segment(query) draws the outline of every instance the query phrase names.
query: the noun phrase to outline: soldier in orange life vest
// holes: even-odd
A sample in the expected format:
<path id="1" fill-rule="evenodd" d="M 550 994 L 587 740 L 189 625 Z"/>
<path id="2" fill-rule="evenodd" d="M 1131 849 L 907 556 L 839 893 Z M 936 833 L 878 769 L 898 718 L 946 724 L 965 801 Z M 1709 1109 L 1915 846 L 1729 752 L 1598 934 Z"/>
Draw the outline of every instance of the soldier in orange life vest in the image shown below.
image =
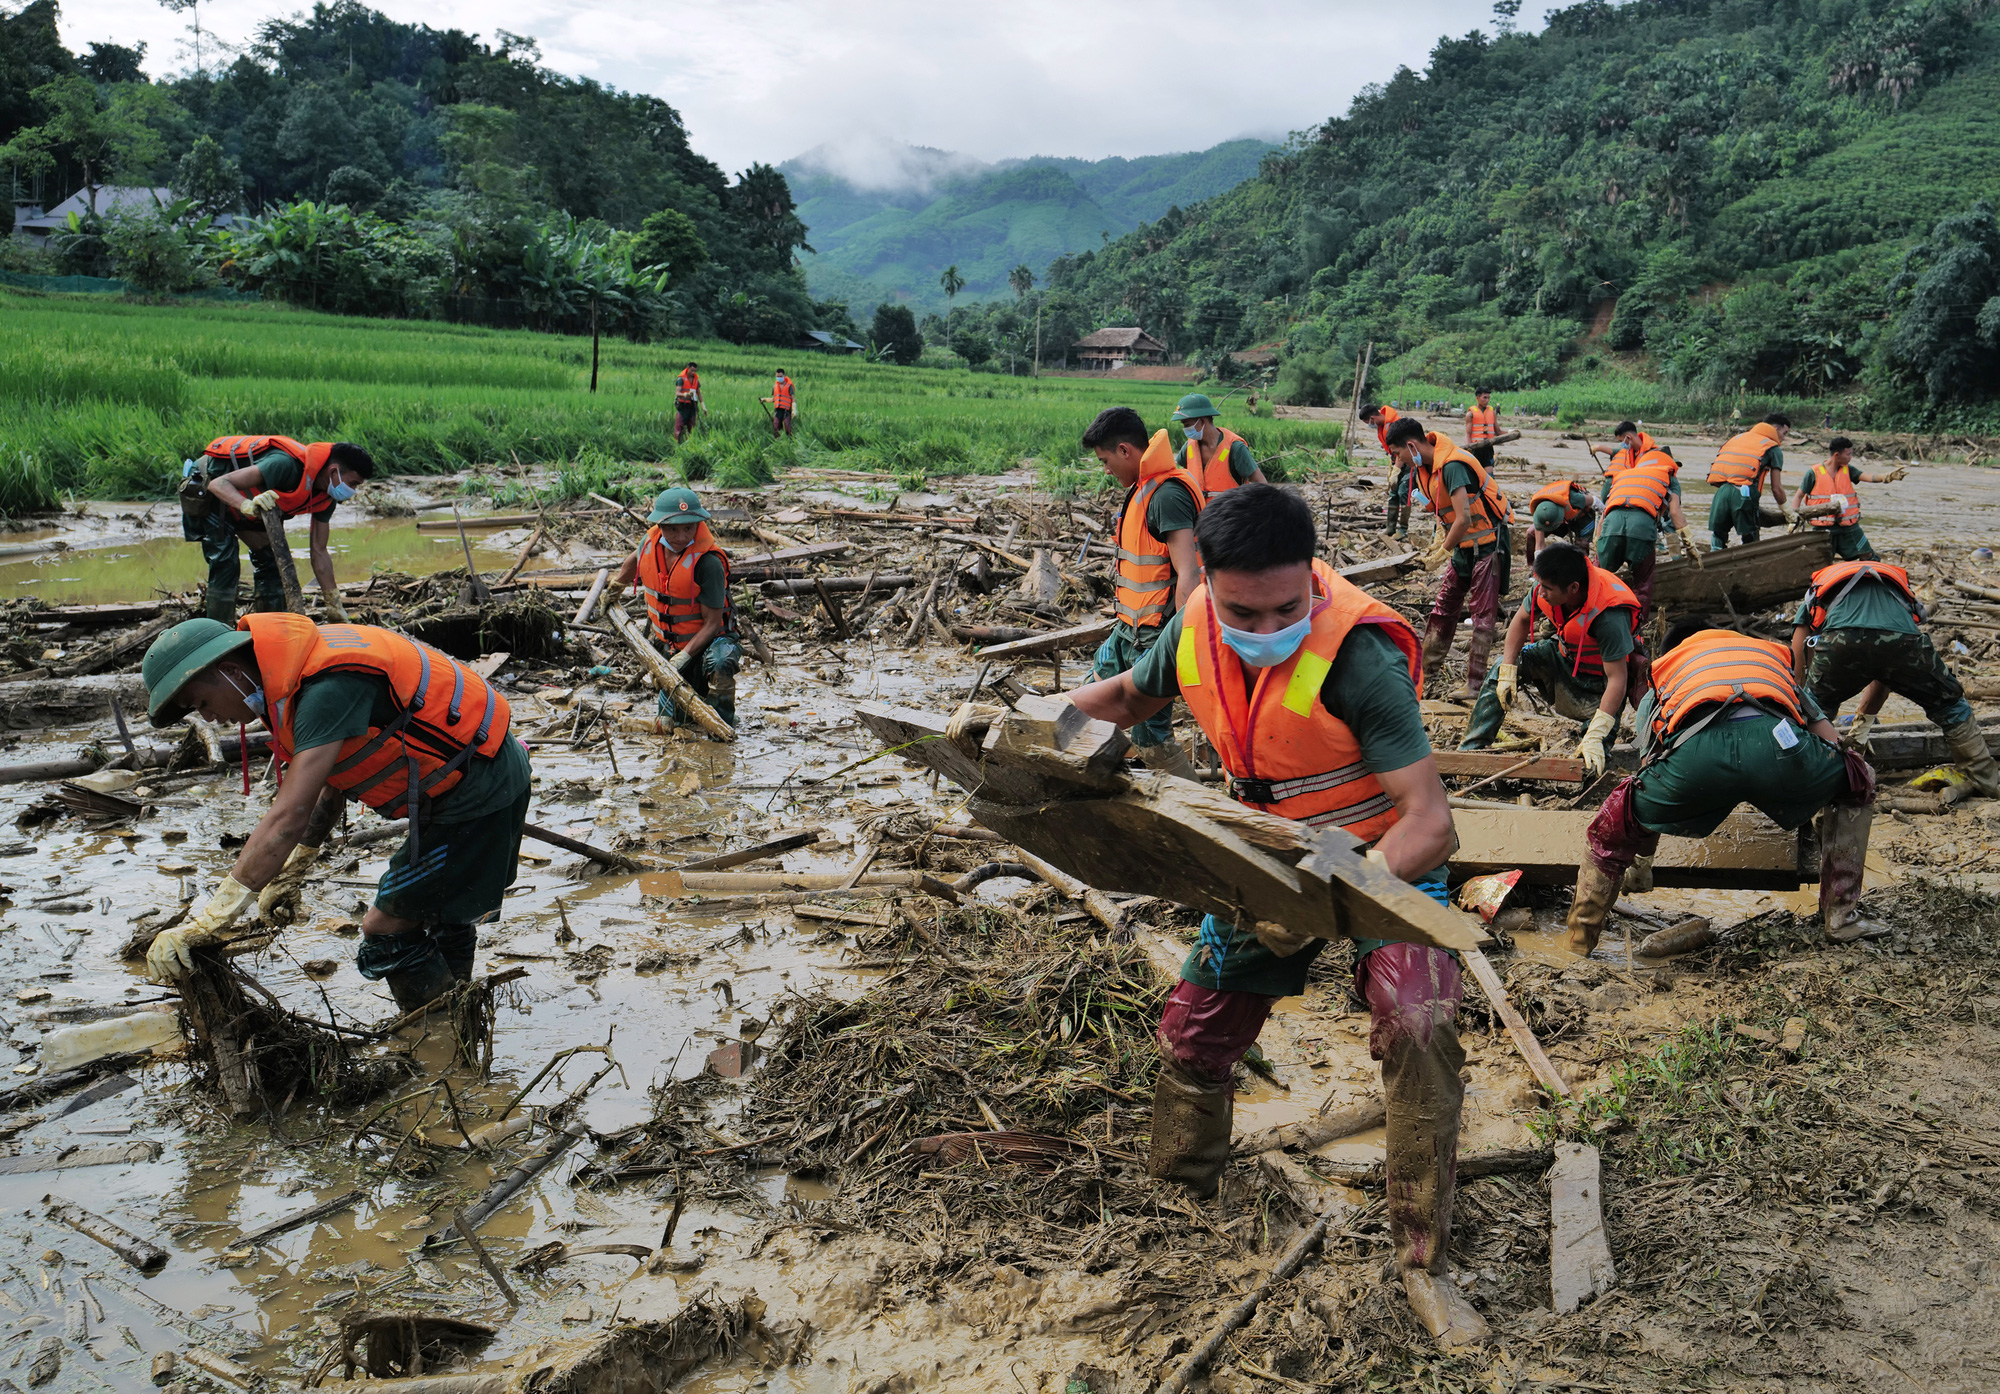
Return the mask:
<path id="1" fill-rule="evenodd" d="M 1588 447 L 1593 456 L 1603 455 L 1609 457 L 1608 462 L 1600 467 L 1605 475 L 1607 489 L 1610 476 L 1632 466 L 1643 455 L 1658 448 L 1657 443 L 1632 420 L 1619 422 L 1612 433 L 1621 443 L 1616 447 L 1602 447 L 1592 442 Z"/>
<path id="2" fill-rule="evenodd" d="M 1829 441 L 1829 460 L 1809 470 L 1801 482 L 1797 505 L 1801 514 L 1817 505 L 1836 505 L 1839 512 L 1809 519 L 1810 526 L 1828 529 L 1836 558 L 1843 560 L 1878 560 L 1877 556 L 1860 524 L 1860 501 L 1856 482 L 1886 483 L 1901 480 L 1909 470 L 1903 463 L 1883 474 L 1869 474 L 1853 468 L 1853 441 L 1841 435 Z"/>
<path id="3" fill-rule="evenodd" d="M 772 407 L 773 435 L 793 435 L 795 414 L 794 405 L 795 398 L 794 385 L 783 369 L 778 369 L 775 375 L 772 396 L 761 399 Z"/>
<path id="4" fill-rule="evenodd" d="M 652 638 L 664 647 L 674 666 L 723 719 L 734 727 L 736 682 L 742 659 L 742 648 L 728 593 L 729 560 L 708 530 L 709 514 L 693 489 L 675 488 L 660 493 L 648 518 L 651 529 L 613 579 L 608 599 L 614 600 L 636 579 L 646 596 Z M 660 692 L 657 709 L 664 720 L 680 719 L 670 695 Z"/>
<path id="5" fill-rule="evenodd" d="M 1782 513 L 1787 499 L 1781 480 L 1783 464 L 1782 443 L 1790 427 L 1789 416 L 1775 412 L 1747 430 L 1730 438 L 1720 448 L 1707 474 L 1707 482 L 1715 487 L 1709 515 L 1713 551 L 1725 550 L 1732 531 L 1746 544 L 1759 540 L 1761 527 L 1759 495 L 1767 478 L 1771 495 Z"/>
<path id="6" fill-rule="evenodd" d="M 1397 614 L 1317 561 L 1312 509 L 1294 493 L 1248 483 L 1207 504 L 1196 527 L 1206 580 L 1133 670 L 1073 691 L 1069 699 L 1087 715 L 1130 728 L 1183 696 L 1222 760 L 1233 796 L 1253 808 L 1318 826 L 1337 825 L 1372 846 L 1369 857 L 1443 902 L 1446 860 L 1455 844 L 1451 816 L 1420 711 L 1416 636 Z M 1462 991 L 1456 956 L 1419 945 L 1362 940 L 1356 946 L 1355 991 L 1372 1010 L 1371 1053 L 1381 1062 L 1386 1103 L 1389 1216 L 1397 1263 L 1414 1308 L 1435 1336 L 1452 1345 L 1479 1340 L 1486 1325 L 1446 1278 L 1464 1056 L 1454 1022 Z M 1162 1013 L 1148 1170 L 1204 1196 L 1215 1194 L 1230 1155 L 1233 1072 L 1281 996 L 1300 994 L 1325 940 L 1292 935 L 1276 924 L 1230 925 L 1209 916 Z"/>
<path id="7" fill-rule="evenodd" d="M 1874 932 L 1857 912 L 1874 794 L 1874 774 L 1861 752 L 1840 743 L 1836 730 L 1792 675 L 1792 656 L 1783 644 L 1707 627 L 1700 617 L 1686 617 L 1669 626 L 1661 653 L 1651 661 L 1652 686 L 1637 711 L 1641 772 L 1620 782 L 1590 824 L 1568 923 L 1571 951 L 1587 955 L 1597 942 L 1633 859 L 1656 853 L 1659 835 L 1708 838 L 1740 804 L 1749 803 L 1789 832 L 1817 817 L 1821 848 L 1820 907 L 1828 936 L 1845 943 Z"/>
<path id="8" fill-rule="evenodd" d="M 152 976 L 166 982 L 192 969 L 192 949 L 217 942 L 254 899 L 266 922 L 290 923 L 305 877 L 350 797 L 411 826 L 362 921 L 357 967 L 369 979 L 386 980 L 400 1009 L 418 1009 L 472 974 L 478 924 L 496 917 L 515 872 L 531 792 L 527 749 L 509 734 L 510 707 L 498 690 L 456 660 L 394 631 L 361 625 L 317 625 L 301 615 L 274 613 L 247 616 L 233 629 L 209 618 L 186 621 L 157 638 L 141 662 L 153 726 L 166 727 L 193 712 L 220 723 L 264 722 L 283 773 L 278 792 L 214 894 L 180 925 L 158 934 L 147 956 Z"/>
<path id="9" fill-rule="evenodd" d="M 199 461 L 184 461 L 182 495 L 184 540 L 200 542 L 209 568 L 204 607 L 205 615 L 225 624 L 235 623 L 240 572 L 239 541 L 249 547 L 253 573 L 252 609 L 261 613 L 286 609 L 286 600 L 263 516 L 271 512 L 285 519 L 309 515 L 308 554 L 327 614 L 337 622 L 346 620 L 328 547 L 333 505 L 353 497 L 360 484 L 372 477 L 376 466 L 367 451 L 351 443 L 303 443 L 283 436 L 227 436 L 210 442 Z"/>
<path id="10" fill-rule="evenodd" d="M 1558 538 L 1570 538 L 1580 547 L 1588 552 L 1598 523 L 1601 505 L 1598 497 L 1569 479 L 1555 481 L 1539 490 L 1530 498 L 1531 521 L 1524 553 L 1530 562 L 1550 542 Z"/>
<path id="11" fill-rule="evenodd" d="M 677 377 L 675 388 L 675 419 L 672 431 L 673 439 L 677 442 L 693 431 L 701 404 L 701 387 L 696 363 L 690 360 Z"/>
<path id="12" fill-rule="evenodd" d="M 1126 491 L 1117 526 L 1116 622 L 1093 658 L 1093 676 L 1104 680 L 1131 669 L 1152 647 L 1199 583 L 1200 566 L 1193 527 L 1206 498 L 1198 478 L 1176 463 L 1165 429 L 1149 436 L 1141 418 L 1133 409 L 1119 407 L 1104 410 L 1085 431 L 1082 442 Z M 1132 729 L 1133 749 L 1149 767 L 1190 778 L 1197 775 L 1191 760 L 1173 736 L 1171 711 L 1163 708 Z"/>
<path id="13" fill-rule="evenodd" d="M 1175 452 L 1175 463 L 1199 476 L 1205 494 L 1210 497 L 1246 482 L 1267 482 L 1247 443 L 1239 435 L 1217 424 L 1215 407 L 1205 394 L 1188 394 L 1181 399 L 1171 419 L 1181 424 L 1188 443 Z M 1195 451 L 1194 458 L 1189 457 L 1189 447 Z"/>
<path id="14" fill-rule="evenodd" d="M 1387 437 L 1390 426 L 1401 418 L 1401 413 L 1391 406 L 1369 403 L 1360 408 L 1359 419 L 1376 429 L 1379 443 L 1389 459 L 1393 474 L 1388 491 L 1385 534 L 1408 538 L 1411 497 L 1411 479 L 1409 469 L 1389 447 Z"/>
<path id="15" fill-rule="evenodd" d="M 1414 484 L 1445 528 L 1422 563 L 1428 572 L 1444 567 L 1424 638 L 1423 667 L 1427 682 L 1436 679 L 1451 648 L 1462 612 L 1471 611 L 1471 626 L 1462 696 L 1470 701 L 1484 680 L 1511 557 L 1510 512 L 1506 499 L 1483 466 L 1450 441 L 1424 430 L 1421 421 L 1405 416 L 1387 430 L 1388 444 L 1412 473 Z"/>
<path id="16" fill-rule="evenodd" d="M 1943 730 L 1954 761 L 1967 771 L 1982 797 L 2000 798 L 2000 770 L 1959 681 L 1918 627 L 1926 617 L 1904 569 L 1878 560 L 1838 561 L 1816 573 L 1796 615 L 1791 645 L 1794 673 L 1823 711 L 1833 716 L 1846 699 L 1862 695 L 1848 740 L 1865 752 L 1870 731 L 1888 693 L 1893 692 L 1919 705 Z"/>
<path id="17" fill-rule="evenodd" d="M 1466 435 L 1465 448 L 1489 471 L 1494 468 L 1494 449 L 1492 442 L 1500 433 L 1497 411 L 1492 407 L 1490 389 L 1482 387 L 1477 391 L 1475 406 L 1466 412 L 1465 421 Z"/>
<path id="18" fill-rule="evenodd" d="M 1610 572 L 1627 567 L 1631 587 L 1639 602 L 1641 624 L 1650 618 L 1654 570 L 1657 562 L 1660 525 L 1663 515 L 1671 522 L 1684 554 L 1698 567 L 1702 564 L 1686 532 L 1677 462 L 1668 451 L 1656 447 L 1642 453 L 1636 462 L 1607 477 L 1604 514 L 1598 530 L 1596 565 Z"/>

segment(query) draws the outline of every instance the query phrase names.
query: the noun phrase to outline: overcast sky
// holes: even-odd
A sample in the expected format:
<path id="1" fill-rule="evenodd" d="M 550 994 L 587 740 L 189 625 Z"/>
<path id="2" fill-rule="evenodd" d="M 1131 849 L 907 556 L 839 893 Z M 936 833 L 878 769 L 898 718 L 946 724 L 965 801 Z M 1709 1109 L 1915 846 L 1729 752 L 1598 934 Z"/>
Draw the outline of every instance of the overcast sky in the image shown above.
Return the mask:
<path id="1" fill-rule="evenodd" d="M 1491 27 L 1491 0 L 1237 0 L 1017 0 L 961 6 L 928 0 L 717 0 L 703 4 L 632 0 L 378 0 L 375 7 L 401 21 L 466 29 L 491 40 L 500 28 L 538 38 L 548 67 L 664 98 L 682 112 L 695 147 L 733 173 L 758 160 L 777 163 L 821 144 L 862 145 L 886 139 L 959 151 L 987 160 L 1040 154 L 1095 158 L 1197 149 L 1247 134 L 1277 139 L 1343 111 L 1356 90 L 1405 64 L 1421 69 L 1438 35 Z M 92 40 L 148 43 L 146 68 L 155 76 L 187 67 L 182 17 L 151 0 L 63 0 L 64 39 L 79 52 Z M 263 19 L 308 8 L 295 0 L 203 0 L 203 28 L 242 43 Z"/>

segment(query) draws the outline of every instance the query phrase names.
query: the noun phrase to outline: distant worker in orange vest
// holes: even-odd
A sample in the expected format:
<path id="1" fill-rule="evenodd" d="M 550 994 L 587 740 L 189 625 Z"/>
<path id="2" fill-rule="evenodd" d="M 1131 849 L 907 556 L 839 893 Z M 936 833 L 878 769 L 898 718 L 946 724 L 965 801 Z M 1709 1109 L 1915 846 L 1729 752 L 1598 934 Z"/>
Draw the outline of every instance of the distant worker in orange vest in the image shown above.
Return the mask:
<path id="1" fill-rule="evenodd" d="M 762 400 L 772 406 L 773 435 L 792 435 L 794 430 L 794 385 L 783 369 L 778 369 L 775 375 L 772 395 Z"/>
<path id="2" fill-rule="evenodd" d="M 1590 824 L 1568 923 L 1571 951 L 1587 956 L 1595 947 L 1633 859 L 1654 856 L 1661 834 L 1698 839 L 1709 837 L 1740 804 L 1749 803 L 1789 832 L 1817 817 L 1821 847 L 1820 908 L 1828 937 L 1845 943 L 1872 933 L 1858 911 L 1874 793 L 1874 773 L 1861 753 L 1843 744 L 1821 709 L 1794 679 L 1791 654 L 1783 644 L 1707 627 L 1705 618 L 1690 616 L 1673 622 L 1651 667 L 1652 686 L 1636 712 L 1641 770 L 1618 785 Z"/>
<path id="3" fill-rule="evenodd" d="M 1068 694 L 1084 714 L 1130 728 L 1183 697 L 1220 757 L 1234 799 L 1266 814 L 1346 830 L 1386 871 L 1445 903 L 1447 858 L 1455 845 L 1451 816 L 1420 709 L 1416 638 L 1401 616 L 1319 562 L 1311 508 L 1296 493 L 1250 483 L 1226 492 L 1205 508 L 1196 527 L 1206 579 L 1133 670 Z M 1418 944 L 1355 941 L 1354 990 L 1370 1006 L 1370 1053 L 1381 1062 L 1387 1121 L 1387 1201 L 1395 1270 L 1418 1317 L 1443 1345 L 1475 1344 L 1488 1334 L 1485 1322 L 1449 1279 L 1450 1235 L 1463 1090 L 1456 1013 L 1463 991 L 1456 955 Z M 1203 1197 L 1215 1194 L 1232 1157 L 1233 1073 L 1282 997 L 1302 994 L 1326 940 L 1292 934 L 1276 923 L 1232 924 L 1209 915 L 1161 1014 L 1148 1170 Z"/>
<path id="4" fill-rule="evenodd" d="M 1526 558 L 1530 561 L 1550 542 L 1559 538 L 1568 538 L 1588 552 L 1599 520 L 1601 505 L 1597 496 L 1570 479 L 1553 481 L 1536 492 L 1530 499 L 1531 525 L 1527 532 Z"/>
<path id="5" fill-rule="evenodd" d="M 1626 567 L 1630 586 L 1639 600 L 1641 624 L 1650 618 L 1654 571 L 1657 563 L 1659 530 L 1663 515 L 1669 519 L 1686 557 L 1701 565 L 1686 531 L 1678 471 L 1679 467 L 1669 451 L 1655 447 L 1641 454 L 1636 462 L 1608 477 L 1603 518 L 1598 530 L 1597 565 L 1611 572 Z"/>
<path id="6" fill-rule="evenodd" d="M 1860 500 L 1856 482 L 1887 483 L 1899 481 L 1908 473 L 1908 466 L 1900 464 L 1886 473 L 1871 475 L 1853 468 L 1853 441 L 1840 435 L 1829 442 L 1829 460 L 1809 470 L 1801 482 L 1797 505 L 1800 514 L 1816 506 L 1831 504 L 1839 506 L 1836 513 L 1809 519 L 1809 525 L 1829 530 L 1835 558 L 1842 560 L 1877 560 L 1877 556 L 1860 524 Z"/>
<path id="7" fill-rule="evenodd" d="M 1485 677 L 1511 558 L 1510 509 L 1506 498 L 1481 464 L 1463 449 L 1408 416 L 1390 426 L 1385 437 L 1443 529 L 1422 563 L 1426 571 L 1439 573 L 1439 588 L 1425 628 L 1422 669 L 1427 683 L 1437 682 L 1463 613 L 1471 615 L 1464 681 L 1456 695 L 1470 701 L 1478 692 Z"/>
<path id="8" fill-rule="evenodd" d="M 1199 478 L 1176 462 L 1166 430 L 1149 435 L 1137 411 L 1118 406 L 1101 412 L 1082 435 L 1082 444 L 1096 454 L 1106 471 L 1126 489 L 1116 533 L 1115 623 L 1093 659 L 1093 677 L 1101 681 L 1131 670 L 1153 647 L 1169 622 L 1179 613 L 1201 579 L 1194 527 L 1206 497 Z M 1173 737 L 1170 705 L 1132 727 L 1134 750 L 1149 767 L 1191 779 L 1198 776 L 1191 759 Z"/>
<path id="9" fill-rule="evenodd" d="M 264 517 L 272 513 L 284 519 L 309 515 L 308 553 L 326 614 L 338 623 L 347 620 L 328 547 L 334 504 L 351 499 L 376 470 L 371 456 L 362 447 L 348 443 L 302 443 L 285 436 L 223 436 L 209 443 L 200 460 L 184 461 L 181 495 L 184 540 L 200 542 L 209 569 L 203 613 L 224 624 L 236 623 L 240 574 L 239 541 L 249 548 L 253 574 L 252 610 L 261 613 L 285 610 L 287 603 Z"/>
<path id="10" fill-rule="evenodd" d="M 1960 683 L 1918 626 L 1927 618 L 1904 569 L 1875 559 L 1838 561 L 1816 573 L 1797 612 L 1791 643 L 1794 673 L 1822 710 L 1832 718 L 1847 699 L 1862 695 L 1848 740 L 1865 751 L 1881 706 L 1891 691 L 1915 703 L 1943 730 L 1954 762 L 1966 769 L 1981 797 L 2000 798 L 2000 770 Z"/>
<path id="11" fill-rule="evenodd" d="M 1492 443 L 1500 434 L 1497 410 L 1491 406 L 1491 390 L 1482 386 L 1477 392 L 1474 407 L 1468 410 L 1465 417 L 1466 436 L 1465 443 L 1467 450 L 1490 471 L 1494 468 L 1494 447 Z"/>
<path id="12" fill-rule="evenodd" d="M 1780 478 L 1783 466 L 1782 444 L 1791 424 L 1784 413 L 1774 413 L 1723 443 L 1709 469 L 1706 481 L 1715 487 L 1708 517 L 1714 552 L 1726 549 L 1732 530 L 1745 544 L 1759 541 L 1761 526 L 1759 495 L 1767 480 L 1771 496 L 1782 512 L 1787 498 Z"/>
<path id="13" fill-rule="evenodd" d="M 1176 463 L 1196 474 L 1201 480 L 1205 494 L 1211 497 L 1243 483 L 1267 481 L 1246 442 L 1238 434 L 1218 425 L 1216 408 L 1205 394 L 1190 394 L 1180 399 L 1172 419 L 1182 426 L 1187 442 L 1175 454 Z M 1189 445 L 1198 453 L 1194 459 L 1188 458 Z"/>
<path id="14" fill-rule="evenodd" d="M 1634 422 L 1628 420 L 1618 423 L 1613 433 L 1620 443 L 1617 447 L 1600 446 L 1592 442 L 1588 447 L 1594 457 L 1600 455 L 1609 457 L 1607 463 L 1600 467 L 1603 474 L 1609 476 L 1633 465 L 1640 456 L 1658 448 L 1654 439 Z"/>
<path id="15" fill-rule="evenodd" d="M 658 494 L 647 520 L 651 526 L 635 553 L 625 560 L 611 583 L 609 602 L 637 580 L 646 601 L 651 638 L 663 647 L 674 667 L 726 723 L 736 725 L 735 695 L 743 651 L 729 595 L 729 559 L 707 528 L 711 517 L 694 490 L 680 486 Z M 663 690 L 658 696 L 657 711 L 664 720 L 685 722 L 670 695 Z"/>
<path id="16" fill-rule="evenodd" d="M 351 796 L 387 819 L 408 818 L 409 828 L 361 921 L 357 965 L 364 978 L 385 980 L 400 1010 L 416 1010 L 472 976 L 477 925 L 496 918 L 515 875 L 530 796 L 531 772 L 527 749 L 511 735 L 506 697 L 466 665 L 393 630 L 361 625 L 321 625 L 289 612 L 246 616 L 234 629 L 207 618 L 184 621 L 156 639 L 141 662 L 151 723 L 164 728 L 193 713 L 226 725 L 263 721 L 283 773 L 277 792 L 217 889 L 180 924 L 157 935 L 146 957 L 152 977 L 168 982 L 192 970 L 194 949 L 220 942 L 253 900 L 267 922 L 291 922 L 306 878 Z"/>
<path id="17" fill-rule="evenodd" d="M 690 360 L 676 379 L 675 394 L 675 421 L 672 429 L 673 439 L 677 442 L 693 431 L 702 404 L 701 386 L 696 363 Z"/>
<path id="18" fill-rule="evenodd" d="M 1401 413 L 1392 406 L 1370 403 L 1361 407 L 1358 419 L 1376 429 L 1379 444 L 1389 458 L 1392 474 L 1385 511 L 1386 519 L 1385 534 L 1408 538 L 1411 506 L 1411 477 L 1409 469 L 1389 448 L 1387 434 L 1390 426 L 1401 418 Z"/>

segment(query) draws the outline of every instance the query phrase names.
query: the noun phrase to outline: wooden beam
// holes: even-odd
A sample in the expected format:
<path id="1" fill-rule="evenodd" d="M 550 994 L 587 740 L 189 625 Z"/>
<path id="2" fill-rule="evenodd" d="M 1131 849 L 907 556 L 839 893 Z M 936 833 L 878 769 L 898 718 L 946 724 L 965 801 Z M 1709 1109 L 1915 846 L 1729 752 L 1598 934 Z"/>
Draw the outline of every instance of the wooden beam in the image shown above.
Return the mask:
<path id="1" fill-rule="evenodd" d="M 679 710 L 688 714 L 697 726 L 713 738 L 725 742 L 735 742 L 736 732 L 691 686 L 676 668 L 660 654 L 618 604 L 606 606 L 605 617 L 647 668 L 662 691 L 666 692 Z"/>
<path id="2" fill-rule="evenodd" d="M 1386 558 L 1358 563 L 1339 569 L 1337 574 L 1354 584 L 1363 586 L 1394 579 L 1409 570 L 1415 569 L 1418 563 L 1418 552 L 1411 550 Z"/>
<path id="3" fill-rule="evenodd" d="M 1583 761 L 1578 757 L 1538 756 L 1520 769 L 1513 771 L 1512 766 L 1521 765 L 1523 757 L 1517 754 L 1482 751 L 1438 751 L 1434 755 L 1440 774 L 1445 776 L 1488 777 L 1508 770 L 1507 778 L 1534 781 L 1581 783 L 1585 776 Z"/>
<path id="4" fill-rule="evenodd" d="M 1575 1312 L 1583 1303 L 1609 1290 L 1616 1282 L 1615 1267 L 1604 1230 L 1601 1201 L 1601 1166 L 1597 1148 L 1565 1141 L 1554 1146 L 1555 1161 L 1549 1177 L 1551 1192 L 1551 1283 L 1553 1311 L 1561 1315 Z"/>
<path id="5" fill-rule="evenodd" d="M 1732 815 L 1708 839 L 1662 837 L 1655 863 L 1655 881 L 1659 886 L 1795 890 L 1803 882 L 1817 881 L 1816 857 L 1805 857 L 1800 834 L 1784 831 L 1755 811 L 1744 810 Z M 1519 869 L 1530 884 L 1573 885 L 1580 860 L 1587 853 L 1586 830 L 1595 813 L 1589 810 L 1454 808 L 1453 821 L 1460 845 L 1449 863 L 1454 879 Z"/>
<path id="6" fill-rule="evenodd" d="M 841 555 L 852 549 L 852 544 L 849 540 L 817 543 L 748 556 L 733 562 L 731 568 L 734 579 L 744 579 L 740 573 L 755 568 L 781 567 Z"/>
<path id="7" fill-rule="evenodd" d="M 1718 552 L 1703 552 L 1700 569 L 1680 556 L 1656 566 L 1653 594 L 1654 606 L 1670 614 L 1697 612 L 1726 613 L 1731 606 L 1741 615 L 1776 605 L 1794 606 L 1807 589 L 1812 575 L 1833 560 L 1829 530 L 1815 528 L 1801 533 L 1789 533 Z"/>
<path id="8" fill-rule="evenodd" d="M 1115 621 L 1105 618 L 984 648 L 978 652 L 982 659 L 1005 660 L 1045 654 L 1065 649 L 1096 646 L 1109 636 Z"/>

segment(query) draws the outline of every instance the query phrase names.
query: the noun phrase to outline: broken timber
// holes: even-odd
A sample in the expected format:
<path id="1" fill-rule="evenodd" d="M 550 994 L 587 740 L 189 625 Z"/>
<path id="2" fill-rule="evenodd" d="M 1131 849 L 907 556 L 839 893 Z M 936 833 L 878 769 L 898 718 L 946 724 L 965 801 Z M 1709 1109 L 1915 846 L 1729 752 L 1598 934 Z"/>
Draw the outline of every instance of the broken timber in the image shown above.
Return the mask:
<path id="1" fill-rule="evenodd" d="M 671 699 L 679 710 L 686 712 L 704 732 L 719 741 L 732 742 L 736 739 L 735 731 L 692 687 L 676 668 L 660 654 L 619 605 L 613 604 L 605 608 L 605 618 L 637 655 L 660 687 Z"/>
<path id="2" fill-rule="evenodd" d="M 1359 842 L 1335 828 L 1318 829 L 1248 808 L 1222 794 L 1184 780 L 1124 774 L 1125 736 L 1107 723 L 1091 720 L 1066 702 L 1030 696 L 989 728 L 976 756 L 944 738 L 945 717 L 868 702 L 856 707 L 858 717 L 877 737 L 969 791 L 971 817 L 1060 869 L 1101 890 L 1160 896 L 1238 922 L 1261 919 L 1316 938 L 1371 937 L 1456 950 L 1473 950 L 1488 939 L 1470 918 L 1449 910 L 1361 855 Z"/>
<path id="3" fill-rule="evenodd" d="M 1038 655 L 1069 648 L 1094 647 L 1108 637 L 1115 622 L 1107 618 L 986 647 L 979 651 L 979 658 L 990 660 L 1000 660 Z"/>
<path id="4" fill-rule="evenodd" d="M 1718 552 L 1703 552 L 1699 569 L 1684 556 L 1659 563 L 1654 573 L 1653 604 L 1670 615 L 1694 612 L 1724 612 L 1732 607 L 1739 615 L 1776 605 L 1794 605 L 1805 592 L 1814 573 L 1832 562 L 1830 530 L 1814 528 L 1806 532 L 1790 533 Z"/>
<path id="5" fill-rule="evenodd" d="M 1615 1269 L 1605 1233 L 1602 1215 L 1600 1157 L 1596 1148 L 1574 1143 L 1556 1144 L 1555 1161 L 1549 1176 L 1551 1196 L 1551 1305 L 1557 1314 L 1573 1313 L 1586 1301 L 1608 1291 L 1616 1281 Z"/>
<path id="6" fill-rule="evenodd" d="M 1582 783 L 1585 773 L 1583 761 L 1575 757 L 1541 756 L 1528 759 L 1513 754 L 1482 751 L 1438 751 L 1433 755 L 1441 776 L 1491 777 L 1503 774 L 1508 778 L 1526 781 Z"/>
<path id="7" fill-rule="evenodd" d="M 1818 879 L 1818 853 L 1810 844 L 1810 825 L 1796 833 L 1785 832 L 1758 812 L 1743 810 L 1731 815 L 1713 834 L 1703 839 L 1662 836 L 1654 865 L 1654 879 L 1659 886 L 1789 890 Z M 1519 869 L 1527 883 L 1573 885 L 1580 859 L 1585 855 L 1587 827 L 1596 814 L 1590 810 L 1458 808 L 1452 812 L 1459 845 L 1448 863 L 1454 879 Z"/>
<path id="8" fill-rule="evenodd" d="M 287 607 L 292 613 L 302 615 L 307 614 L 305 602 L 288 541 L 285 535 L 283 514 L 273 507 L 264 519 L 271 555 L 285 595 Z"/>

